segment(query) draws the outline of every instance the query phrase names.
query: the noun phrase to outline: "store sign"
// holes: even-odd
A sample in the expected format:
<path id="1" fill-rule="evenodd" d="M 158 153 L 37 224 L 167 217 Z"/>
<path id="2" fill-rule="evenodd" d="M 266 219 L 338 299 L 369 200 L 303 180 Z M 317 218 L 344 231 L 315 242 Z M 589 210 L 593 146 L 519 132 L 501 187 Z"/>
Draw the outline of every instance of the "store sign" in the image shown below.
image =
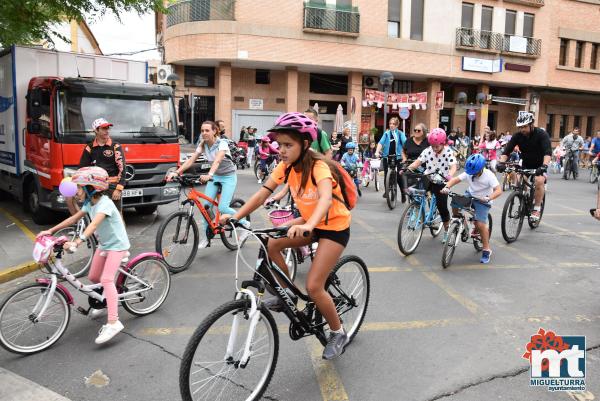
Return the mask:
<path id="1" fill-rule="evenodd" d="M 263 99 L 249 99 L 249 109 L 252 110 L 263 110 L 263 108 L 264 104 Z"/>
<path id="2" fill-rule="evenodd" d="M 527 53 L 527 46 L 528 42 L 527 38 L 519 36 L 510 36 L 509 45 L 509 52 Z"/>
<path id="3" fill-rule="evenodd" d="M 526 105 L 527 103 L 527 99 L 521 98 L 503 97 L 493 96 L 492 99 L 493 102 L 510 104 L 519 105 Z"/>
<path id="4" fill-rule="evenodd" d="M 496 73 L 502 71 L 502 59 L 491 60 L 466 57 L 463 56 L 462 63 L 462 71 L 470 71 L 490 73 Z"/>

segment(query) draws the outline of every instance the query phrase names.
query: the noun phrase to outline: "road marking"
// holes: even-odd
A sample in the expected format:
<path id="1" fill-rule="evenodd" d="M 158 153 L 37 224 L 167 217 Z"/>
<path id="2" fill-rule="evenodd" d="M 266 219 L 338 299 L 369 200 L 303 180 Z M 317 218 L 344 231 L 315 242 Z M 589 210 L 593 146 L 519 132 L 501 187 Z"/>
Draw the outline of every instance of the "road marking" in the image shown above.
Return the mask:
<path id="1" fill-rule="evenodd" d="M 322 360 L 323 345 L 313 336 L 304 339 L 311 356 L 311 360 L 319 385 L 322 397 L 324 401 L 347 401 L 349 398 L 346 392 L 341 379 L 335 368 L 334 364 L 330 361 Z"/>
<path id="2" fill-rule="evenodd" d="M 544 217 L 564 217 L 583 216 L 587 214 L 583 213 L 544 213 Z"/>
<path id="3" fill-rule="evenodd" d="M 600 241 L 595 240 L 591 239 L 584 235 L 582 235 L 576 232 L 571 231 L 555 225 L 542 221 L 541 223 L 548 227 L 553 229 L 559 231 L 566 233 L 579 238 L 596 245 L 600 245 Z"/>
<path id="4" fill-rule="evenodd" d="M 471 323 L 475 323 L 479 320 L 472 318 L 443 319 L 435 320 L 419 320 L 411 321 L 389 322 L 372 322 L 364 323 L 361 328 L 361 331 L 365 331 L 369 332 L 374 331 L 395 331 L 415 329 L 422 329 L 434 327 L 445 327 L 453 325 L 459 325 Z"/>
<path id="5" fill-rule="evenodd" d="M 35 242 L 36 238 L 35 234 L 17 218 L 12 214 L 3 208 L 0 207 L 0 212 L 1 212 L 19 228 L 32 242 Z"/>
<path id="6" fill-rule="evenodd" d="M 568 391 L 567 394 L 572 400 L 579 401 L 591 401 L 596 399 L 594 395 L 594 394 L 589 391 L 582 391 L 584 392 L 579 391 L 575 392 L 571 391 Z"/>
<path id="7" fill-rule="evenodd" d="M 494 245 L 504 249 L 521 257 L 526 260 L 530 262 L 539 263 L 540 259 L 529 254 L 513 246 L 510 246 L 500 241 L 493 241 Z"/>
<path id="8" fill-rule="evenodd" d="M 569 210 L 573 212 L 575 212 L 575 214 L 579 214 L 583 215 L 587 214 L 585 213 L 580 209 L 577 209 L 572 207 L 563 205 L 564 204 L 557 203 L 557 207 L 558 206 L 564 209 Z"/>

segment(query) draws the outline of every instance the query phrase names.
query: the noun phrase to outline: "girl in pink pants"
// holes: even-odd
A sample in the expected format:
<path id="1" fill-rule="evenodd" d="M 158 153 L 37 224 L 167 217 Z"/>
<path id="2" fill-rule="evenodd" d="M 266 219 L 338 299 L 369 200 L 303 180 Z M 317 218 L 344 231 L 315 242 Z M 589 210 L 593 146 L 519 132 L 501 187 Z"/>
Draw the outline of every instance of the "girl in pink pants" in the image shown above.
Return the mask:
<path id="1" fill-rule="evenodd" d="M 102 327 L 96 340 L 96 344 L 101 344 L 106 342 L 123 330 L 124 326 L 118 319 L 118 310 L 117 291 L 115 285 L 115 276 L 122 259 L 127 256 L 130 245 L 121 215 L 114 203 L 106 194 L 109 187 L 107 172 L 98 166 L 80 168 L 72 177 L 71 181 L 77 185 L 77 199 L 83 203 L 82 209 L 51 229 L 41 232 L 38 236 L 49 235 L 63 228 L 73 225 L 87 214 L 91 222 L 80 237 L 71 242 L 64 243 L 64 248 L 68 250 L 82 244 L 94 233 L 98 236 L 99 246 L 93 257 L 89 278 L 94 283 L 101 283 L 104 289 L 103 293 L 106 299 L 108 312 L 108 323 Z M 100 311 L 91 309 L 89 313 L 92 317 L 98 315 Z"/>

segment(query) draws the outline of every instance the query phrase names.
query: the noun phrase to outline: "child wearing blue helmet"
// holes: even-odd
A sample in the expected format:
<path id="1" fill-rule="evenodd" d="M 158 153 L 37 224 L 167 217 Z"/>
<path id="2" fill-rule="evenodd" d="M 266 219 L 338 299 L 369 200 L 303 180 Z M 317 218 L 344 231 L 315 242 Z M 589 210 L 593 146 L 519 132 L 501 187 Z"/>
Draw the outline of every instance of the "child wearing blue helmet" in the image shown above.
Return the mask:
<path id="1" fill-rule="evenodd" d="M 489 243 L 489 232 L 487 222 L 489 211 L 491 207 L 492 200 L 498 198 L 502 193 L 501 187 L 494 173 L 485 167 L 486 161 L 484 157 L 480 154 L 473 154 L 467 160 L 465 164 L 465 171 L 449 181 L 441 192 L 448 193 L 450 188 L 462 181 L 467 180 L 469 184 L 466 194 L 475 198 L 472 203 L 475 213 L 475 227 L 481 238 L 483 249 L 480 262 L 485 264 L 489 263 L 492 252 Z M 456 214 L 457 210 L 453 207 L 453 213 Z M 474 229 L 473 235 L 477 235 Z"/>
<path id="2" fill-rule="evenodd" d="M 358 171 L 360 167 L 360 160 L 357 154 L 355 153 L 356 145 L 353 141 L 346 144 L 346 154 L 345 152 L 341 159 L 341 164 L 354 180 L 359 196 L 363 196 L 360 189 L 360 181 Z"/>

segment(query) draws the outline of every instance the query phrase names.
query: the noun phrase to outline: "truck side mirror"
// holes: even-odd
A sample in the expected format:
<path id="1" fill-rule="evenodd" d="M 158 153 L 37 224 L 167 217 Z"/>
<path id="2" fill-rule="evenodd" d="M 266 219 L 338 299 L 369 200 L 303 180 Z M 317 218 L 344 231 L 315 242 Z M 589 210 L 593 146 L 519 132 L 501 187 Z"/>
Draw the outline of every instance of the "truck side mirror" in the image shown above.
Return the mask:
<path id="1" fill-rule="evenodd" d="M 28 114 L 31 119 L 35 120 L 39 119 L 42 114 L 42 103 L 43 97 L 42 92 L 40 88 L 35 88 L 30 90 L 27 97 Z"/>

